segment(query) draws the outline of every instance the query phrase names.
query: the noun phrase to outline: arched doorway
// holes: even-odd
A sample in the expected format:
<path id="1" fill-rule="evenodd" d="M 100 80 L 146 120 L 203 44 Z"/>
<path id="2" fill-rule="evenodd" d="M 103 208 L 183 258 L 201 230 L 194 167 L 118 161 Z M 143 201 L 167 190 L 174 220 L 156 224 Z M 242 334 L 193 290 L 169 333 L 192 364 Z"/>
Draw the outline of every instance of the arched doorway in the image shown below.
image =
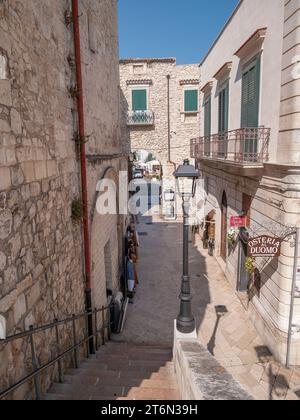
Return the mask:
<path id="1" fill-rule="evenodd" d="M 139 149 L 135 151 L 134 155 L 133 168 L 133 172 L 134 186 L 139 186 L 140 178 L 147 182 L 149 188 L 145 189 L 143 188 L 141 193 L 144 197 L 146 193 L 147 195 L 146 200 L 148 200 L 147 209 L 147 213 L 152 210 L 158 214 L 160 213 L 159 207 L 161 203 L 161 183 L 163 172 L 161 162 L 157 158 L 155 154 L 148 150 Z"/>
<path id="2" fill-rule="evenodd" d="M 95 185 L 96 191 L 93 198 L 92 207 L 90 216 L 91 236 L 92 279 L 93 291 L 93 305 L 98 308 L 107 305 L 117 293 L 120 289 L 120 276 L 122 271 L 121 262 L 123 251 L 123 246 L 124 224 L 123 217 L 119 213 L 119 198 L 118 194 L 119 188 L 119 182 L 117 168 L 109 166 L 103 167 L 100 176 L 98 172 L 93 173 L 93 179 L 98 182 Z M 108 179 L 116 185 L 114 198 L 116 206 L 115 208 L 116 212 L 107 214 L 99 212 L 97 206 L 97 202 L 103 192 L 100 191 L 98 183 Z"/>
<path id="3" fill-rule="evenodd" d="M 226 263 L 227 257 L 227 232 L 228 228 L 227 224 L 228 208 L 227 196 L 225 191 L 224 190 L 222 198 L 221 211 L 221 256 Z"/>

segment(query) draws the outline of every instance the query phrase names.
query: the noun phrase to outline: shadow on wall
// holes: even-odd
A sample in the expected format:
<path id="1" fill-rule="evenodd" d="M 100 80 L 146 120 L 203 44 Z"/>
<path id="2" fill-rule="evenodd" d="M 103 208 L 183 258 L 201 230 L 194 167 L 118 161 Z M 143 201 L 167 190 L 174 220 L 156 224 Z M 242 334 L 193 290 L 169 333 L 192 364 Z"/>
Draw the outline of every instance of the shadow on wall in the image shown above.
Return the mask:
<path id="1" fill-rule="evenodd" d="M 120 120 L 121 132 L 122 142 L 123 146 L 125 143 L 126 150 L 127 152 L 131 151 L 130 131 L 127 125 L 127 117 L 129 110 L 129 105 L 127 100 L 121 88 L 120 89 L 120 104 L 121 108 L 120 110 L 120 114 L 121 122 Z"/>
<path id="2" fill-rule="evenodd" d="M 260 363 L 264 364 L 268 364 L 266 368 L 266 372 L 268 377 L 269 389 L 269 401 L 285 398 L 286 395 L 290 388 L 287 378 L 283 375 L 278 373 L 278 367 L 277 367 L 271 363 L 272 358 L 272 354 L 266 346 L 260 346 L 255 348 Z"/>

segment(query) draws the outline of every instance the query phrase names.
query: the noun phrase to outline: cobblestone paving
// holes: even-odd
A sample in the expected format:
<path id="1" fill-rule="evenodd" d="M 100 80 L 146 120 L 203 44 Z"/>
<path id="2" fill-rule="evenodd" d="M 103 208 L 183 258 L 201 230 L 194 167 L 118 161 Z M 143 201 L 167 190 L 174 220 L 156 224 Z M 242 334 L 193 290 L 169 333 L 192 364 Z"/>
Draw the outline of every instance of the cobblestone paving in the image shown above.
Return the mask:
<path id="1" fill-rule="evenodd" d="M 193 309 L 196 319 L 199 339 L 217 359 L 246 389 L 255 398 L 261 400 L 295 400 L 299 399 L 296 393 L 300 388 L 300 369 L 288 370 L 276 363 L 249 320 L 246 311 L 222 272 L 218 262 L 199 247 L 191 244 L 190 255 L 191 280 L 193 292 Z M 173 323 L 178 313 L 179 307 L 178 295 L 180 290 L 181 272 L 181 261 L 182 229 L 180 224 L 163 222 L 157 217 L 153 219 L 149 217 L 142 219 L 138 227 L 141 237 L 139 265 L 140 284 L 135 299 L 134 304 L 129 306 L 124 332 L 116 340 L 138 343 L 172 345 L 173 333 Z M 223 316 L 218 318 L 216 311 L 218 305 L 225 306 L 228 312 Z"/>

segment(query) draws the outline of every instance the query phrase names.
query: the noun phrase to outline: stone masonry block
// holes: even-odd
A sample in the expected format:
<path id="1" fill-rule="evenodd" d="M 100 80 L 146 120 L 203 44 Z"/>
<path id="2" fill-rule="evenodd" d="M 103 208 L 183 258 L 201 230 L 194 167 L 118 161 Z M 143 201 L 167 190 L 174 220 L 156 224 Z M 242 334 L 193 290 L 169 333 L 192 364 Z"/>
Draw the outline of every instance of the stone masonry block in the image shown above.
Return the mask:
<path id="1" fill-rule="evenodd" d="M 52 160 L 53 161 L 47 161 L 47 173 L 49 178 L 52 177 L 57 176 L 58 174 L 58 169 L 56 161 Z"/>
<path id="2" fill-rule="evenodd" d="M 13 218 L 12 217 L 12 213 L 8 210 L 4 210 L 0 212 L 0 239 L 3 240 L 7 238 L 11 233 L 12 227 L 12 222 Z"/>
<path id="3" fill-rule="evenodd" d="M 28 309 L 32 309 L 40 297 L 40 293 L 41 293 L 40 289 L 40 285 L 38 281 L 29 291 L 27 294 L 27 303 Z"/>
<path id="4" fill-rule="evenodd" d="M 11 84 L 9 80 L 0 80 L 0 104 L 4 105 L 9 107 L 12 106 L 11 88 Z"/>
<path id="5" fill-rule="evenodd" d="M 35 162 L 34 165 L 36 179 L 39 180 L 46 178 L 47 178 L 47 166 L 46 162 L 42 161 L 38 162 Z"/>
<path id="6" fill-rule="evenodd" d="M 35 177 L 34 164 L 33 162 L 26 162 L 21 165 L 25 178 L 26 183 L 29 183 L 35 181 Z"/>
<path id="7" fill-rule="evenodd" d="M 14 305 L 17 299 L 17 292 L 18 291 L 14 290 L 3 298 L 3 299 L 0 300 L 0 313 L 4 314 L 5 313 Z"/>
<path id="8" fill-rule="evenodd" d="M 14 314 L 14 318 L 15 324 L 18 324 L 26 312 L 26 301 L 25 296 L 26 295 L 22 294 L 17 298 L 16 304 L 15 302 L 13 309 Z"/>
<path id="9" fill-rule="evenodd" d="M 14 133 L 18 135 L 18 134 L 22 134 L 22 124 L 20 114 L 14 109 L 12 109 L 11 112 L 11 128 Z"/>
<path id="10" fill-rule="evenodd" d="M 10 172 L 9 168 L 5 167 L 0 167 L 0 191 L 3 191 L 9 189 L 11 186 L 11 179 Z"/>

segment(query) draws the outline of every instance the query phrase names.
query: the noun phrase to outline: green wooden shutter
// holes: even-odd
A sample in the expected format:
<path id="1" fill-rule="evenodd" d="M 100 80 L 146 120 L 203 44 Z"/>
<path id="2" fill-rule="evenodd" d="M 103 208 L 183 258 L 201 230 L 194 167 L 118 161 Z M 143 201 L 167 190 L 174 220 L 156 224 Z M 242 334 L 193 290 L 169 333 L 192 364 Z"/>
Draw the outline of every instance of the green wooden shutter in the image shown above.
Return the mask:
<path id="1" fill-rule="evenodd" d="M 224 116 L 224 131 L 226 132 L 228 131 L 229 123 L 229 81 L 226 85 L 224 92 L 224 109 L 225 107 Z"/>
<path id="2" fill-rule="evenodd" d="M 248 110 L 249 82 L 249 73 L 247 72 L 243 74 L 242 85 L 242 102 L 241 121 L 241 127 L 247 127 L 248 123 Z"/>
<path id="3" fill-rule="evenodd" d="M 198 112 L 198 91 L 196 90 L 187 90 L 185 91 L 184 104 L 184 108 L 185 112 Z"/>
<path id="4" fill-rule="evenodd" d="M 146 111 L 147 109 L 147 90 L 145 89 L 142 89 L 138 90 L 133 90 L 132 93 L 132 111 Z"/>
<path id="5" fill-rule="evenodd" d="M 260 85 L 260 57 L 259 57 L 244 71 L 242 81 L 242 101 L 241 124 L 242 127 L 258 127 L 259 123 L 259 107 Z"/>
<path id="6" fill-rule="evenodd" d="M 224 133 L 228 131 L 228 119 L 229 111 L 228 113 L 229 103 L 229 85 L 227 82 L 226 85 L 220 92 L 219 95 L 219 133 Z"/>
<path id="7" fill-rule="evenodd" d="M 211 96 L 209 96 L 206 100 L 204 104 L 204 136 L 206 137 L 210 137 L 211 133 Z"/>

